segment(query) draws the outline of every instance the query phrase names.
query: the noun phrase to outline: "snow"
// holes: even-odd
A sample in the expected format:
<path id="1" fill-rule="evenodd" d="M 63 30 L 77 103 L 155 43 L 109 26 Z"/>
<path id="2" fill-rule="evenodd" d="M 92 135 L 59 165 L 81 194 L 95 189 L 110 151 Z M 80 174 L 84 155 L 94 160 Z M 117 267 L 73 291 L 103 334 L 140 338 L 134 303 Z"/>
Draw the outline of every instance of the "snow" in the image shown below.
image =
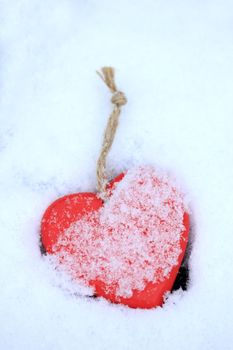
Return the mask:
<path id="1" fill-rule="evenodd" d="M 143 291 L 149 282 L 157 283 L 163 281 L 170 276 L 171 269 L 178 264 L 178 259 L 182 251 L 180 243 L 183 238 L 182 234 L 185 230 L 183 223 L 185 210 L 183 196 L 174 185 L 173 181 L 164 174 L 162 175 L 151 167 L 143 166 L 130 169 L 119 183 L 115 183 L 114 189 L 111 196 L 98 211 L 86 213 L 83 217 L 74 223 L 66 230 L 60 231 L 60 237 L 52 249 L 57 256 L 55 264 L 55 269 L 62 265 L 62 270 L 79 282 L 83 283 L 88 288 L 90 281 L 101 280 L 106 286 L 106 290 L 113 290 L 116 297 L 130 298 L 133 294 L 133 290 Z M 47 219 L 52 220 L 53 224 L 60 225 L 60 221 L 56 220 L 56 214 Z"/>
<path id="2" fill-rule="evenodd" d="M 0 175 L 1 200 L 0 209 L 1 235 L 0 276 L 1 293 L 0 314 L 0 349 L 8 349 L 136 349 L 232 349 L 232 305 L 233 285 L 232 281 L 233 207 L 232 194 L 233 180 L 232 113 L 233 49 L 232 40 L 233 6 L 231 1 L 155 1 L 133 2 L 127 1 L 109 2 L 62 0 L 58 2 L 31 0 L 11 1 L 1 0 L 0 5 L 1 36 L 0 81 L 0 153 L 1 158 Z M 57 285 L 54 273 L 42 259 L 39 249 L 39 232 L 41 216 L 48 205 L 60 196 L 70 193 L 95 190 L 95 170 L 104 128 L 111 108 L 109 93 L 94 71 L 104 65 L 112 65 L 117 68 L 117 85 L 126 95 L 128 102 L 123 109 L 115 141 L 108 159 L 109 171 L 115 175 L 138 164 L 148 164 L 161 168 L 176 178 L 191 200 L 192 242 L 190 261 L 190 283 L 187 291 L 178 291 L 170 295 L 164 307 L 151 310 L 134 310 L 121 306 L 111 305 L 105 300 L 78 297 L 65 291 Z"/>

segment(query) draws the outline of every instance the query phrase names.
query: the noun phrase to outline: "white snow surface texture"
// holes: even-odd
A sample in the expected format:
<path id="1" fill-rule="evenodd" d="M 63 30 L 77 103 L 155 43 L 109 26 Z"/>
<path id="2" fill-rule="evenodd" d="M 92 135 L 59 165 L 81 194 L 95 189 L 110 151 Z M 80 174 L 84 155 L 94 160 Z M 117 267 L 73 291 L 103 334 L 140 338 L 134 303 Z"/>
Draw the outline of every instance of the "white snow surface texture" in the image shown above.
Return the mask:
<path id="1" fill-rule="evenodd" d="M 233 149 L 232 145 L 233 85 L 233 3 L 229 0 L 166 1 L 48 0 L 0 0 L 0 185 L 1 194 L 0 211 L 1 235 L 0 274 L 1 297 L 0 302 L 0 349 L 9 350 L 122 349 L 169 349 L 186 350 L 232 349 L 233 297 L 232 267 L 233 223 Z M 180 290 L 170 295 L 163 307 L 149 310 L 132 309 L 122 306 L 109 304 L 106 300 L 78 297 L 58 285 L 55 272 L 42 257 L 39 248 L 40 221 L 44 211 L 51 202 L 65 194 L 86 191 L 95 192 L 95 170 L 104 128 L 111 108 L 109 92 L 94 72 L 103 65 L 113 65 L 117 70 L 117 84 L 127 95 L 128 103 L 123 109 L 115 141 L 108 159 L 108 169 L 115 175 L 138 164 L 149 164 L 175 177 L 190 200 L 192 232 L 192 246 L 190 258 L 190 282 L 186 292 Z"/>

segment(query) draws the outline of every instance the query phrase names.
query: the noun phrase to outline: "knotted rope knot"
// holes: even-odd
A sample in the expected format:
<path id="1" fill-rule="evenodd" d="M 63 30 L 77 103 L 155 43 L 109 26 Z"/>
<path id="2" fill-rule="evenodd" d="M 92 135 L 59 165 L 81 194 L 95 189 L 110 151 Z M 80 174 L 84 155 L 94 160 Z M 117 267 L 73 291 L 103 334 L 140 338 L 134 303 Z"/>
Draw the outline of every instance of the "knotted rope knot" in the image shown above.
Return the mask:
<path id="1" fill-rule="evenodd" d="M 120 91 L 118 91 L 114 93 L 111 99 L 111 102 L 118 107 L 120 107 L 126 104 L 127 102 L 127 100 L 124 93 Z"/>
<path id="2" fill-rule="evenodd" d="M 106 173 L 106 159 L 112 145 L 118 124 L 119 118 L 121 111 L 121 107 L 127 103 L 127 100 L 123 92 L 118 90 L 115 83 L 114 70 L 112 67 L 103 67 L 99 73 L 97 70 L 97 73 L 107 86 L 112 94 L 111 102 L 114 104 L 113 110 L 109 117 L 107 125 L 104 133 L 104 137 L 101 150 L 100 155 L 97 162 L 97 168 L 96 172 L 97 178 L 97 190 L 101 199 L 105 200 L 108 198 L 107 184 L 108 180 Z"/>

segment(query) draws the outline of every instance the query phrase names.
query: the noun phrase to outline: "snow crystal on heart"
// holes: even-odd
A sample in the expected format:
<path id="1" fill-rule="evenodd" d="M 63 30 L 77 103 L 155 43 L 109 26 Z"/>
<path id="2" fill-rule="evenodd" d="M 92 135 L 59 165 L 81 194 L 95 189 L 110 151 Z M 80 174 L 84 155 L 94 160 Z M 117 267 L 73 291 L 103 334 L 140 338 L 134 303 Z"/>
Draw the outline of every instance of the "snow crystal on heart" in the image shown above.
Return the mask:
<path id="1" fill-rule="evenodd" d="M 111 291 L 114 285 L 114 293 L 120 297 L 131 297 L 134 290 L 143 291 L 147 282 L 159 282 L 168 277 L 171 270 L 178 262 L 178 258 L 181 252 L 180 243 L 181 234 L 184 230 L 183 219 L 185 209 L 183 195 L 177 189 L 169 178 L 165 175 L 159 174 L 150 166 L 133 169 L 128 171 L 121 182 L 117 183 L 110 198 L 100 210 L 88 214 L 73 224 L 64 233 L 56 245 L 59 259 L 63 266 L 75 280 L 79 280 L 88 285 L 93 281 L 102 281 Z"/>

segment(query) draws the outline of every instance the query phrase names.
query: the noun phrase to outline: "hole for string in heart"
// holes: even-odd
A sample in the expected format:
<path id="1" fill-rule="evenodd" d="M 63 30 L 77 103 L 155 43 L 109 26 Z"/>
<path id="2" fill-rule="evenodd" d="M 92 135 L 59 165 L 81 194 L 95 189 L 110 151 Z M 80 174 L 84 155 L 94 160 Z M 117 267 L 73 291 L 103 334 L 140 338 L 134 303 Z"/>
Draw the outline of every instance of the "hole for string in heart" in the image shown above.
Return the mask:
<path id="1" fill-rule="evenodd" d="M 165 292 L 171 290 L 183 258 L 188 238 L 189 220 L 185 205 L 183 196 L 173 183 L 166 175 L 157 173 L 152 167 L 141 167 L 127 171 L 126 176 L 121 175 L 110 184 L 111 196 L 105 203 L 96 195 L 92 193 L 81 193 L 63 197 L 52 204 L 45 213 L 42 223 L 42 242 L 47 252 L 55 255 L 56 264 L 57 268 L 61 268 L 75 280 L 93 288 L 98 296 L 102 296 L 113 302 L 125 304 L 132 307 L 141 307 L 148 308 L 162 304 Z"/>

